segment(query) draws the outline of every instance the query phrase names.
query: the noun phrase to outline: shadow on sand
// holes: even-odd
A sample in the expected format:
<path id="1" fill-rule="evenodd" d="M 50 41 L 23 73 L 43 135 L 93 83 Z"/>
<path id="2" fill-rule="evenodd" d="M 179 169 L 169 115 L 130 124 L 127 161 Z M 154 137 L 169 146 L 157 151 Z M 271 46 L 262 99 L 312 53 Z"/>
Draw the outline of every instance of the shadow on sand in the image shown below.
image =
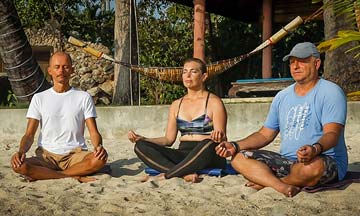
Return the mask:
<path id="1" fill-rule="evenodd" d="M 106 173 L 112 176 L 117 178 L 125 175 L 134 176 L 140 173 L 145 169 L 145 165 L 143 163 L 136 169 L 135 170 L 127 168 L 124 168 L 124 166 L 131 165 L 136 163 L 141 162 L 138 158 L 132 158 L 130 159 L 120 159 L 113 162 L 107 164 L 102 170 L 105 171 L 102 173 Z"/>
<path id="2" fill-rule="evenodd" d="M 354 163 L 350 163 L 348 166 L 348 171 L 360 172 L 360 162 L 352 162 Z"/>

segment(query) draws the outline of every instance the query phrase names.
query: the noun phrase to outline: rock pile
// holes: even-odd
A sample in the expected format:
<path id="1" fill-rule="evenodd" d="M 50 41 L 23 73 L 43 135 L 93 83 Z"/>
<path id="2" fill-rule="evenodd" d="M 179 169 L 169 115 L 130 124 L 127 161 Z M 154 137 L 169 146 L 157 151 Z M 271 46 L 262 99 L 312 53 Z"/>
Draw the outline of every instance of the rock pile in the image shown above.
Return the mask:
<path id="1" fill-rule="evenodd" d="M 50 46 L 54 48 L 54 52 L 60 50 L 61 45 L 63 47 L 63 51 L 69 53 L 73 61 L 73 65 L 75 70 L 70 80 L 71 86 L 81 89 L 90 93 L 94 100 L 95 104 L 102 104 L 107 105 L 111 104 L 114 87 L 114 68 L 112 63 L 103 59 L 98 59 L 84 52 L 83 50 L 68 43 L 65 37 L 61 38 L 62 45 L 60 44 L 60 40 L 57 33 L 46 27 L 43 29 L 26 29 L 25 32 L 32 47 L 33 46 Z M 90 43 L 86 43 L 90 46 L 106 54 L 110 54 L 110 50 L 106 47 L 100 44 Z"/>

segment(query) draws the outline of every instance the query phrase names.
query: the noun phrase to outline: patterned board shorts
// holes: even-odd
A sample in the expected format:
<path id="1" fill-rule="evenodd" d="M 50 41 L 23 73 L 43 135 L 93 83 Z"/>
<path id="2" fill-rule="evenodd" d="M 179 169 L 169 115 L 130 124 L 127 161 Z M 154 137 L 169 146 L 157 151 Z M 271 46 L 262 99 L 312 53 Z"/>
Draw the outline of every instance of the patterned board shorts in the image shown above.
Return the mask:
<path id="1" fill-rule="evenodd" d="M 273 171 L 274 175 L 280 178 L 287 176 L 290 172 L 291 166 L 298 162 L 290 160 L 283 156 L 278 153 L 265 150 L 243 150 L 239 152 L 247 158 L 254 159 L 260 161 L 264 163 Z M 320 155 L 324 162 L 325 168 L 324 172 L 319 181 L 318 184 L 319 185 L 327 183 L 334 182 L 338 181 L 338 170 L 337 165 L 335 160 L 329 156 L 325 155 Z"/>

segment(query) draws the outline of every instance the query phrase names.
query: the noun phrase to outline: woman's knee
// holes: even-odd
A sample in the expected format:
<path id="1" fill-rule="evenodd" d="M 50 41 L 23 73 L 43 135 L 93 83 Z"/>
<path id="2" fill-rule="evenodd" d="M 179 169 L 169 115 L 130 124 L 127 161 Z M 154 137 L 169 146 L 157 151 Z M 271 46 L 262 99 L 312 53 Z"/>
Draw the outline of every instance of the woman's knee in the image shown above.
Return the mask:
<path id="1" fill-rule="evenodd" d="M 136 152 L 140 150 L 141 151 L 142 151 L 149 145 L 148 142 L 141 140 L 140 140 L 136 142 L 134 146 L 134 151 Z"/>

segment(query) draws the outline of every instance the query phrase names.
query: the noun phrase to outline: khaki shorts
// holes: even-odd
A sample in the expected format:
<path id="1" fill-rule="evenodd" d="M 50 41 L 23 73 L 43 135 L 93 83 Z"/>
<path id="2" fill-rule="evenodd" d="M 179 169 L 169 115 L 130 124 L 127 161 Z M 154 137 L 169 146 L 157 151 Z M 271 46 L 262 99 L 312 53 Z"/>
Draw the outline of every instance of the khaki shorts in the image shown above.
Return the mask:
<path id="1" fill-rule="evenodd" d="M 41 147 L 38 147 L 35 152 L 36 156 L 28 159 L 36 162 L 37 163 L 42 166 L 45 167 L 55 170 L 64 170 L 80 162 L 88 155 L 93 153 L 85 150 L 82 150 L 81 147 L 76 148 L 69 153 L 65 155 L 61 155 L 52 153 L 46 150 Z"/>

